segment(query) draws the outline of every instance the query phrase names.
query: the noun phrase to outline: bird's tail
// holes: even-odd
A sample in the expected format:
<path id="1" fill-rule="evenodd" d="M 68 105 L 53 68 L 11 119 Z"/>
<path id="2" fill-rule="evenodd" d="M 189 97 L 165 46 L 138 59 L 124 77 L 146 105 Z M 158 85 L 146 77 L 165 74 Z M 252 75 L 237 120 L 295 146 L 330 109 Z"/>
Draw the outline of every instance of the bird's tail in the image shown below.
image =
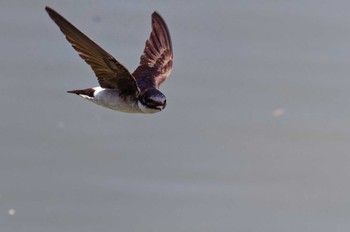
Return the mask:
<path id="1" fill-rule="evenodd" d="M 86 98 L 90 99 L 94 98 L 94 94 L 95 90 L 96 89 L 91 88 L 80 90 L 75 90 L 67 91 L 67 93 L 77 94 L 78 95 L 84 98 Z"/>

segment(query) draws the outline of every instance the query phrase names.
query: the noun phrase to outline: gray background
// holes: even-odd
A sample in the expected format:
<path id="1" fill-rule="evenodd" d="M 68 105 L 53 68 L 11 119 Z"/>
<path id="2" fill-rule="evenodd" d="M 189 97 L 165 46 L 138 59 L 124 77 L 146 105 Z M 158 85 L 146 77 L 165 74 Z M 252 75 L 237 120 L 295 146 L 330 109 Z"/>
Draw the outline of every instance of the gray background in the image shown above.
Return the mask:
<path id="1" fill-rule="evenodd" d="M 116 1 L 0 1 L 0 104 L 1 108 L 0 135 L 0 230 L 6 232 L 118 231 L 167 232 L 218 232 L 350 231 L 350 64 L 350 1 L 269 1 L 265 0 L 223 1 Z M 150 32 L 150 15 L 156 9 L 165 19 L 172 35 L 175 59 L 173 73 L 161 89 L 168 98 L 168 106 L 163 112 L 151 115 L 139 115 L 116 112 L 99 107 L 73 95 L 65 94 L 66 90 L 96 86 L 97 82 L 91 70 L 77 55 L 44 10 L 45 5 L 50 5 L 132 70 L 136 67 L 146 39 Z M 273 111 L 280 108 L 285 111 L 280 117 L 273 117 Z"/>

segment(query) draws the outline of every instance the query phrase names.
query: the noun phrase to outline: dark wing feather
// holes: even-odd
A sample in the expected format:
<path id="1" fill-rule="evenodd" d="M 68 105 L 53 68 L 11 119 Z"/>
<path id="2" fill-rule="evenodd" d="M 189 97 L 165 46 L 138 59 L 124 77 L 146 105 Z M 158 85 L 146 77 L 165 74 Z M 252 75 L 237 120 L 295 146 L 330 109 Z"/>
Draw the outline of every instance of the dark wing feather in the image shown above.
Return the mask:
<path id="1" fill-rule="evenodd" d="M 67 40 L 71 43 L 73 48 L 78 52 L 81 58 L 82 58 L 90 65 L 98 79 L 100 86 L 104 88 L 117 89 L 121 92 L 121 95 L 133 95 L 137 96 L 139 93 L 139 89 L 137 85 L 136 81 L 127 69 L 112 56 L 90 39 L 55 11 L 48 7 L 46 7 L 46 10 L 53 21 L 58 25 L 60 29 L 66 37 Z"/>
<path id="2" fill-rule="evenodd" d="M 173 64 L 173 55 L 170 34 L 165 22 L 160 15 L 156 11 L 152 15 L 152 31 L 149 38 L 146 42 L 144 52 L 141 57 L 139 65 L 132 75 L 136 78 L 137 81 L 142 80 L 140 81 L 150 82 L 158 88 L 161 83 L 164 82 L 171 72 Z"/>

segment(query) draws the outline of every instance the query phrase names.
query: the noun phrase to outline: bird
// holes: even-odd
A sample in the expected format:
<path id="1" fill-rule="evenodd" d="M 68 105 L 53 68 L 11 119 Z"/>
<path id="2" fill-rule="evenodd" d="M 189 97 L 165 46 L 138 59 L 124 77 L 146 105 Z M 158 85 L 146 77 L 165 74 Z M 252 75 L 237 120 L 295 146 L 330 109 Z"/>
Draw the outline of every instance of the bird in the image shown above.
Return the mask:
<path id="1" fill-rule="evenodd" d="M 161 112 L 166 106 L 166 96 L 159 90 L 159 86 L 165 81 L 172 72 L 173 64 L 173 52 L 170 34 L 167 26 L 163 18 L 155 11 L 153 13 L 151 17 L 152 29 L 151 33 L 145 44 L 145 47 L 138 66 L 133 73 L 130 73 L 126 67 L 62 16 L 50 7 L 46 6 L 45 8 L 50 18 L 54 21 L 65 36 L 67 40 L 78 53 L 85 62 L 90 65 L 98 81 L 100 86 L 83 89 L 79 89 L 67 91 L 69 93 L 75 94 L 91 102 L 104 107 L 117 111 L 129 113 L 143 113 L 147 114 Z"/>

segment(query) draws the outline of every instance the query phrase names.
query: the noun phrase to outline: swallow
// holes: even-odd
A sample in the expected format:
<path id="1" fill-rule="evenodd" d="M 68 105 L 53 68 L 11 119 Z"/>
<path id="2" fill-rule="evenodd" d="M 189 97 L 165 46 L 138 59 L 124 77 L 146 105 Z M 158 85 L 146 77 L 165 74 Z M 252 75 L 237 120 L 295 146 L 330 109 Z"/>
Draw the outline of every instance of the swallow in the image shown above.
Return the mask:
<path id="1" fill-rule="evenodd" d="M 146 42 L 144 50 L 141 56 L 139 65 L 133 73 L 130 73 L 127 68 L 73 25 L 62 16 L 49 7 L 45 8 L 51 18 L 58 26 L 68 41 L 86 63 L 90 65 L 98 80 L 99 86 L 91 88 L 67 91 L 69 93 L 75 94 L 98 105 L 117 111 L 132 113 L 154 113 L 159 112 L 165 108 L 166 104 L 166 98 L 164 94 L 159 91 L 159 86 L 165 81 L 172 71 L 173 63 L 173 53 L 171 40 L 169 31 L 165 22 L 161 16 L 155 11 L 152 15 L 152 30 L 150 36 Z"/>

